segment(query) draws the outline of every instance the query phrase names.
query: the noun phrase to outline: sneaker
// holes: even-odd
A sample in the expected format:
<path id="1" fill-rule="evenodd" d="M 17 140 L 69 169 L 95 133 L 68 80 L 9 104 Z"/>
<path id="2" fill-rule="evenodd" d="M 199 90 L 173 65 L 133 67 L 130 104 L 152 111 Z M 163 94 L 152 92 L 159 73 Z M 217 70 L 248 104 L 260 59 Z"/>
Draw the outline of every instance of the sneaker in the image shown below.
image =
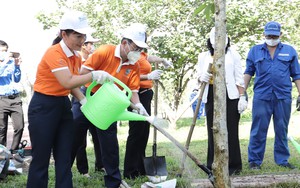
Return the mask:
<path id="1" fill-rule="evenodd" d="M 11 160 L 10 159 L 9 164 L 8 171 L 14 172 L 16 169 L 14 162 Z"/>
<path id="2" fill-rule="evenodd" d="M 91 176 L 87 173 L 82 175 L 87 178 L 91 178 Z"/>
<path id="3" fill-rule="evenodd" d="M 21 154 L 17 153 L 13 155 L 13 160 L 14 158 L 17 162 L 22 163 L 24 162 L 24 160 L 22 156 L 19 155 Z"/>
<path id="4" fill-rule="evenodd" d="M 122 180 L 120 185 L 119 188 L 130 188 L 130 186 L 123 180 Z"/>
<path id="5" fill-rule="evenodd" d="M 249 165 L 250 170 L 260 170 L 261 168 L 261 166 L 253 162 L 250 162 Z"/>
<path id="6" fill-rule="evenodd" d="M 241 169 L 229 169 L 229 174 L 230 176 L 235 175 L 239 175 L 241 171 Z"/>
<path id="7" fill-rule="evenodd" d="M 289 163 L 285 164 L 282 164 L 278 166 L 283 167 L 291 169 L 294 169 L 297 168 L 293 165 Z"/>
<path id="8" fill-rule="evenodd" d="M 95 172 L 98 172 L 106 174 L 106 171 L 104 167 L 100 168 L 95 168 Z"/>

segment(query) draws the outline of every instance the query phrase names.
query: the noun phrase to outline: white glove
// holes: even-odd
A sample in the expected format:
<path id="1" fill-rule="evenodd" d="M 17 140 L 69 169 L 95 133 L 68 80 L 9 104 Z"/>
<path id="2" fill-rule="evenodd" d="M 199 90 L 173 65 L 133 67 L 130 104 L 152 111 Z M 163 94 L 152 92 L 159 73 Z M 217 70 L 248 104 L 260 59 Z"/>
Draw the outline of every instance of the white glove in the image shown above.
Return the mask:
<path id="1" fill-rule="evenodd" d="M 201 82 L 205 82 L 208 83 L 210 79 L 212 76 L 213 75 L 207 72 L 205 72 L 199 77 L 199 81 Z"/>
<path id="2" fill-rule="evenodd" d="M 174 67 L 172 62 L 168 61 L 165 59 L 164 58 L 162 63 L 163 63 L 165 69 L 167 69 L 171 67 L 171 68 L 175 68 Z"/>
<path id="3" fill-rule="evenodd" d="M 246 97 L 244 96 L 240 96 L 238 104 L 238 112 L 241 113 L 245 110 L 247 109 L 248 102 L 246 101 Z"/>
<path id="4" fill-rule="evenodd" d="M 135 110 L 132 111 L 134 112 L 142 115 L 149 116 L 149 115 L 144 107 L 141 103 L 138 103 L 134 105 L 138 108 L 138 112 Z"/>
<path id="5" fill-rule="evenodd" d="M 153 71 L 147 75 L 148 80 L 159 80 L 161 75 L 163 72 L 162 70 L 155 70 Z"/>
<path id="6" fill-rule="evenodd" d="M 85 96 L 84 98 L 79 101 L 79 103 L 83 106 L 85 103 L 86 105 L 87 100 Z"/>
<path id="7" fill-rule="evenodd" d="M 96 83 L 103 84 L 105 82 L 109 81 L 113 81 L 112 78 L 112 76 L 108 73 L 104 71 L 100 70 L 96 71 L 92 71 L 91 74 L 92 72 L 92 80 L 98 82 Z"/>

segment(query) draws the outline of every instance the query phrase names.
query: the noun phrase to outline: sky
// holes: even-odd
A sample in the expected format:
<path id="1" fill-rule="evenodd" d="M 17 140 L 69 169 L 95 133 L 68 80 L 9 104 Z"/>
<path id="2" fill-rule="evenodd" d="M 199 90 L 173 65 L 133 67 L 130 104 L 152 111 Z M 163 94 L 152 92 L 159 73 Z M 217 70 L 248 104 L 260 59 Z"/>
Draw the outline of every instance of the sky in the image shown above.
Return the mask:
<path id="1" fill-rule="evenodd" d="M 26 78 L 27 75 L 31 83 L 35 78 L 35 74 L 37 66 L 40 60 L 47 48 L 51 45 L 52 41 L 56 36 L 57 32 L 55 28 L 48 30 L 43 30 L 42 26 L 35 17 L 39 11 L 50 12 L 56 9 L 56 4 L 55 0 L 0 0 L 1 13 L 0 20 L 1 27 L 0 28 L 0 40 L 3 40 L 8 43 L 9 47 L 9 51 L 16 51 L 21 53 L 22 62 L 21 66 L 22 74 L 22 79 Z"/>

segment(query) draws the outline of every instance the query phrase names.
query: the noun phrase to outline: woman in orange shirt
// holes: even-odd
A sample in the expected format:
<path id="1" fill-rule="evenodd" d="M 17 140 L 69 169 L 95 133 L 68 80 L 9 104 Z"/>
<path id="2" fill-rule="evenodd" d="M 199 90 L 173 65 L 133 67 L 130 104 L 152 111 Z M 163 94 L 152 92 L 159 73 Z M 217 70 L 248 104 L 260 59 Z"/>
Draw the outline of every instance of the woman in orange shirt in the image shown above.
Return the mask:
<path id="1" fill-rule="evenodd" d="M 36 76 L 36 80 L 34 84 L 34 93 L 29 105 L 28 113 L 29 131 L 32 148 L 32 160 L 29 169 L 27 184 L 27 188 L 48 188 L 48 173 L 49 161 L 52 151 L 55 162 L 55 185 L 56 188 L 72 188 L 71 156 L 71 152 L 73 137 L 73 118 L 71 108 L 71 103 L 68 96 L 70 93 L 79 100 L 83 104 L 87 101 L 78 87 L 94 80 L 101 84 L 105 81 L 110 79 L 110 75 L 103 71 L 96 71 L 83 75 L 79 75 L 79 69 L 81 65 L 81 58 L 76 51 L 80 50 L 86 38 L 86 34 L 91 33 L 91 29 L 88 24 L 86 15 L 81 12 L 75 11 L 70 11 L 63 16 L 59 25 L 60 31 L 58 43 L 53 45 L 47 50 L 38 66 Z"/>

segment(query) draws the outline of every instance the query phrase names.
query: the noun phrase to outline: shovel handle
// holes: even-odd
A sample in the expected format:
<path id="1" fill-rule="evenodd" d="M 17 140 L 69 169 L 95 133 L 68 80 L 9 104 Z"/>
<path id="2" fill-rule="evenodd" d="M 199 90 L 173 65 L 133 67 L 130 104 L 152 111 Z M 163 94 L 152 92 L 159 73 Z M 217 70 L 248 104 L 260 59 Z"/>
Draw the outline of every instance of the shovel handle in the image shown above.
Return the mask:
<path id="1" fill-rule="evenodd" d="M 158 80 L 155 80 L 154 85 L 154 115 L 157 116 L 158 104 Z M 157 131 L 155 127 L 154 126 L 153 135 L 153 155 L 156 156 L 156 149 L 157 135 Z M 158 68 L 158 64 L 159 63 L 155 62 L 155 70 L 159 69 Z"/>
<path id="2" fill-rule="evenodd" d="M 200 93 L 199 93 L 198 97 L 198 101 L 195 109 L 192 123 L 190 127 L 190 129 L 187 138 L 185 146 L 186 150 L 190 149 L 189 148 L 190 143 L 194 129 L 194 128 L 196 124 L 197 119 L 197 115 L 198 115 L 202 100 L 202 97 L 207 83 L 206 82 L 202 82 L 199 88 Z M 184 165 L 186 158 L 187 153 L 183 153 L 182 159 L 181 162 L 181 166 L 179 174 L 181 175 L 184 169 Z M 212 67 L 212 63 L 209 63 L 208 67 L 207 72 L 211 73 L 212 71 L 211 72 Z M 205 171 L 204 168 L 203 170 Z M 207 171 L 206 173 L 208 173 Z"/>

